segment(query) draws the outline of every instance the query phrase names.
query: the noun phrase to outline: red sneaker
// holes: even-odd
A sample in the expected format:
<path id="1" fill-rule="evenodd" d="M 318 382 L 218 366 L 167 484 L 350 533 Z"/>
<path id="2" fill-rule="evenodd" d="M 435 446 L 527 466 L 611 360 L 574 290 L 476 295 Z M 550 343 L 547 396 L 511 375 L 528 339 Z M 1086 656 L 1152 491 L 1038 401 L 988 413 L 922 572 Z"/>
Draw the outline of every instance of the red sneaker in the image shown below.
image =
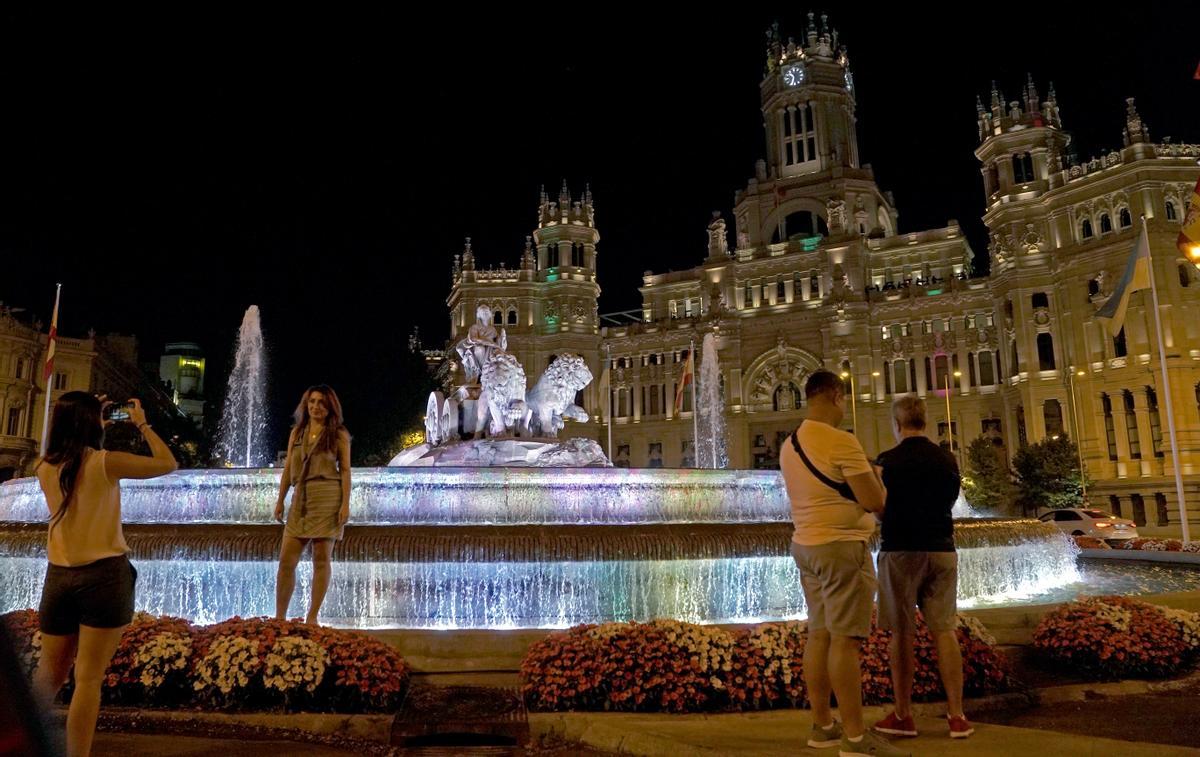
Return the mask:
<path id="1" fill-rule="evenodd" d="M 912 717 L 901 718 L 893 711 L 882 720 L 877 723 L 873 726 L 873 730 L 885 734 L 897 736 L 912 737 L 919 735 Z"/>
<path id="2" fill-rule="evenodd" d="M 949 734 L 951 738 L 966 738 L 974 733 L 974 729 L 969 722 L 964 716 L 948 716 L 949 726 Z"/>

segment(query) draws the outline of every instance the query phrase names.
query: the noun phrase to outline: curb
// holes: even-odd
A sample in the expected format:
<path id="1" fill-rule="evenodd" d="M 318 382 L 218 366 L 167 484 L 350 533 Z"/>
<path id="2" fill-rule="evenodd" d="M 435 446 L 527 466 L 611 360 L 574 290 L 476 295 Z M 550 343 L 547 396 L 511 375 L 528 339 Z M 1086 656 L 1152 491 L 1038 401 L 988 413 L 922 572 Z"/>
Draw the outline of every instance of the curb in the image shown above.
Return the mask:
<path id="1" fill-rule="evenodd" d="M 221 713 L 186 710 L 155 710 L 106 706 L 101 709 L 101 715 L 132 724 L 135 729 L 138 722 L 169 723 L 173 721 L 189 721 L 221 726 L 238 726 L 299 731 L 322 736 L 335 736 L 389 744 L 394 714 L 285 713 Z M 68 708 L 60 706 L 56 708 L 64 719 Z"/>
<path id="2" fill-rule="evenodd" d="M 1175 564 L 1200 565 L 1200 553 L 1141 550 L 1128 550 L 1120 548 L 1098 549 L 1089 549 L 1080 550 L 1080 557 L 1092 559 L 1099 559 L 1129 561 L 1142 561 Z"/>

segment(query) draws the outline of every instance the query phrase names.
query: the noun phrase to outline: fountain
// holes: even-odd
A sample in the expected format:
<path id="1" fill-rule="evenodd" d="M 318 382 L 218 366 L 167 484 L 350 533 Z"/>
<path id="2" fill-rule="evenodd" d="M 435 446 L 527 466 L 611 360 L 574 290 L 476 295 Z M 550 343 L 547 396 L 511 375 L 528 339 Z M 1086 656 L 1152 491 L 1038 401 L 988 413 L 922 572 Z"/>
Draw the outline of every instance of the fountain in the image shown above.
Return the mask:
<path id="1" fill-rule="evenodd" d="M 725 406 L 721 383 L 715 334 L 709 333 L 704 336 L 702 343 L 702 357 L 698 385 L 698 442 L 696 446 L 697 465 L 701 467 L 724 468 L 728 467 L 728 458 L 726 441 Z"/>
<path id="2" fill-rule="evenodd" d="M 263 452 L 267 422 L 265 408 L 266 374 L 265 354 L 258 306 L 252 304 L 246 311 L 240 327 L 236 344 L 234 366 L 230 374 L 222 415 L 218 428 L 217 450 L 224 464 L 230 467 L 255 468 L 268 462 Z"/>
<path id="3" fill-rule="evenodd" d="M 569 419 L 586 417 L 572 400 L 592 376 L 580 357 L 560 355 L 528 394 L 522 366 L 508 353 L 504 331 L 493 329 L 483 309 L 479 321 L 458 347 L 468 382 L 429 397 L 428 442 L 402 454 L 388 467 L 353 470 L 350 524 L 335 551 L 337 566 L 321 618 L 329 624 L 366 628 L 549 628 L 591 622 L 669 617 L 695 622 L 726 623 L 805 617 L 805 604 L 789 547 L 792 528 L 788 500 L 779 471 L 631 469 L 612 468 L 594 440 L 557 438 Z M 180 472 L 159 479 L 122 482 L 125 534 L 139 569 L 138 608 L 204 622 L 272 613 L 280 526 L 271 519 L 279 478 L 275 470 L 239 468 Z M 958 522 L 959 596 L 964 605 L 1018 600 L 1079 581 L 1074 543 L 1053 525 L 1027 520 L 970 519 Z M 37 605 L 45 569 L 45 506 L 35 478 L 0 484 L 0 612 Z M 261 346 L 256 308 L 250 308 L 239 344 L 238 379 L 244 388 L 261 376 Z M 719 402 L 715 343 L 706 336 L 701 381 L 708 381 L 705 394 Z M 311 576 L 309 563 L 302 561 L 293 614 L 300 614 Z M 721 464 L 720 426 L 713 426 L 708 455 Z M 239 447 L 246 427 L 234 428 Z M 241 460 L 255 462 L 254 449 Z"/>

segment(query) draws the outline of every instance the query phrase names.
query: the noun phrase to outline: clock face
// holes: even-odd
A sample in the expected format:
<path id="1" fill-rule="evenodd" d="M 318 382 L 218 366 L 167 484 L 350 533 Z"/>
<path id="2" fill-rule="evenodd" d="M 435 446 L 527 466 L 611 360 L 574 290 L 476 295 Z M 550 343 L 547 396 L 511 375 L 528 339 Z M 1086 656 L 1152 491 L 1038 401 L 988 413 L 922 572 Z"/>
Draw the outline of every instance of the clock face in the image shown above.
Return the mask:
<path id="1" fill-rule="evenodd" d="M 786 85 L 790 87 L 798 86 L 805 81 L 805 72 L 803 67 L 798 65 L 793 65 L 784 69 L 782 73 L 783 79 Z"/>

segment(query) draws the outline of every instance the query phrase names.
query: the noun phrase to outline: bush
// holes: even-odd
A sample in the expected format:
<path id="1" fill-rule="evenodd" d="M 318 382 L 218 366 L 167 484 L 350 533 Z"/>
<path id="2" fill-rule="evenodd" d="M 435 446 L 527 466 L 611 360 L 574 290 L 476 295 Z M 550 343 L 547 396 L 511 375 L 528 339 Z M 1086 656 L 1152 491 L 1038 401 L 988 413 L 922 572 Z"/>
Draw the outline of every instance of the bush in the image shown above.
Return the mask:
<path id="1" fill-rule="evenodd" d="M 805 706 L 806 694 L 803 679 L 803 655 L 808 630 L 805 622 L 767 623 L 733 631 L 715 627 L 660 620 L 649 623 L 614 623 L 580 626 L 552 635 L 533 645 L 522 663 L 523 692 L 530 710 L 595 710 L 685 712 L 724 710 L 740 711 Z M 965 690 L 972 694 L 1001 690 L 1008 684 L 1008 673 L 990 638 L 978 621 L 960 616 L 958 634 L 963 653 Z M 889 633 L 876 628 L 863 646 L 863 697 L 868 705 L 892 700 L 888 652 Z M 931 699 L 943 694 L 936 666 L 933 639 L 921 619 L 916 643 L 917 665 L 914 699 Z"/>
<path id="2" fill-rule="evenodd" d="M 1150 604 L 1122 597 L 1107 596 L 1089 598 L 1064 605 L 1044 617 L 1033 633 L 1033 646 L 1042 657 L 1053 665 L 1096 679 L 1157 678 L 1169 676 L 1194 663 L 1200 650 L 1200 619 L 1197 614 L 1184 611 L 1168 611 Z"/>
<path id="3" fill-rule="evenodd" d="M 234 618 L 208 627 L 194 626 L 182 619 L 138 613 L 123 635 L 105 677 L 102 692 L 103 702 L 136 706 L 198 706 L 246 710 L 272 709 L 347 712 L 392 711 L 398 706 L 410 675 L 402 657 L 385 643 L 360 633 L 261 618 L 249 619 Z M 21 610 L 0 616 L 12 635 L 27 672 L 31 676 L 41 649 L 36 610 Z"/>

